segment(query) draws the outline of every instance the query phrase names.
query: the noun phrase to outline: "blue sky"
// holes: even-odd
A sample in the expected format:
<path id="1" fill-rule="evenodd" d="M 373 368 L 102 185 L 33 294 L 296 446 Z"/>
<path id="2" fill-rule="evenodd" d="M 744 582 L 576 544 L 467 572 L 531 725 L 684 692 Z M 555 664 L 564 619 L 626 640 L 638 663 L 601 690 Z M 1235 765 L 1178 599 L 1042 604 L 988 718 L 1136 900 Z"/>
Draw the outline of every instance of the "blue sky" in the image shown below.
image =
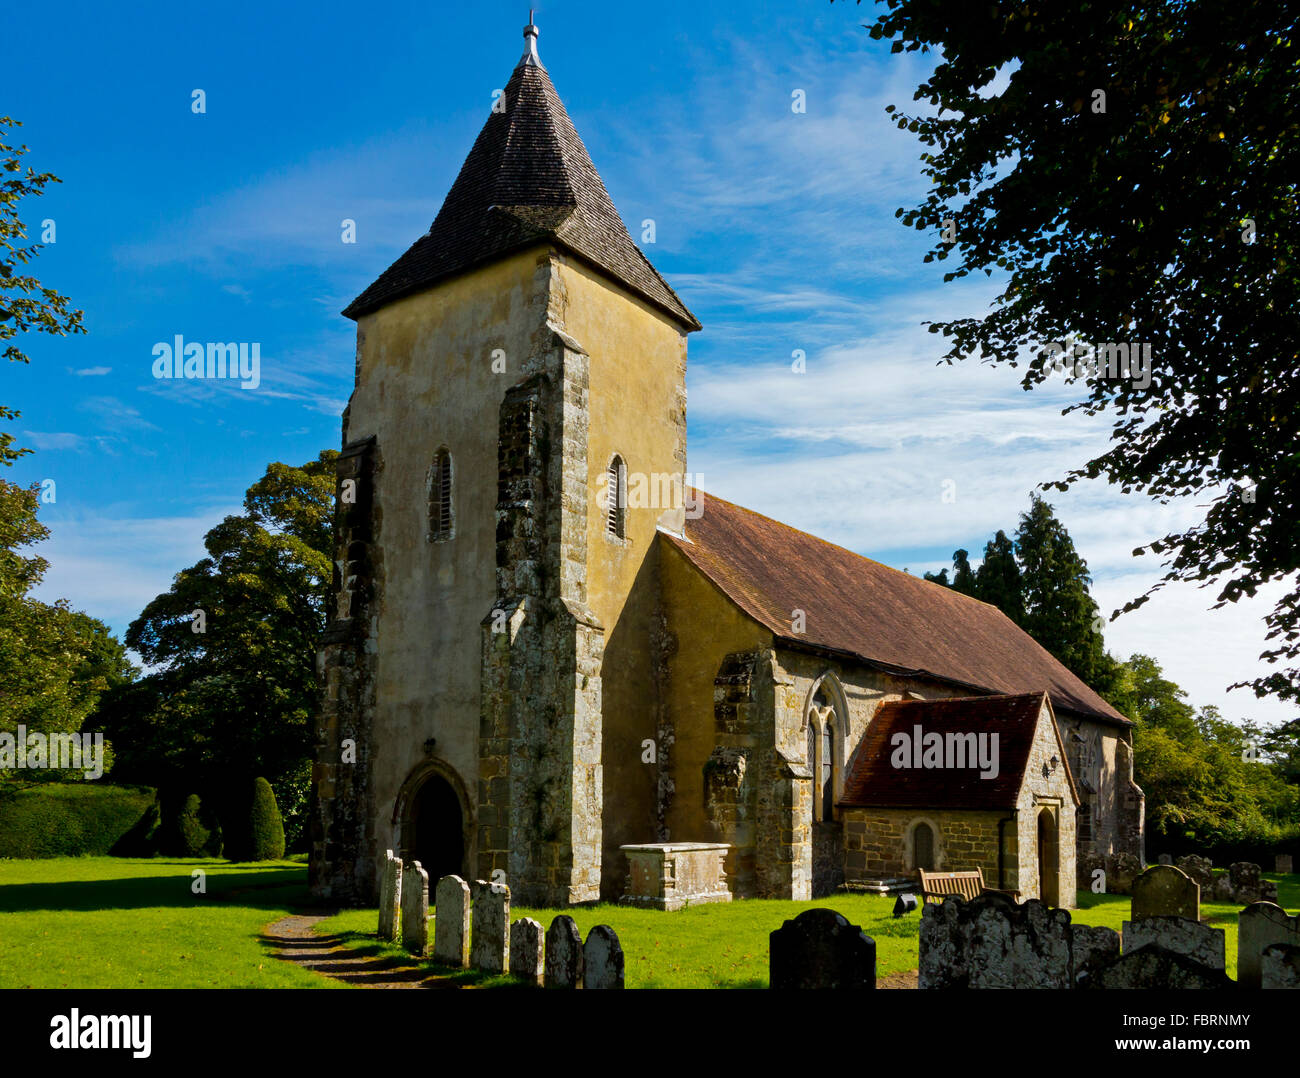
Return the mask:
<path id="1" fill-rule="evenodd" d="M 47 217 L 58 229 L 35 269 L 86 312 L 87 336 L 25 341 L 32 364 L 5 370 L 4 402 L 20 407 L 19 443 L 36 449 L 7 476 L 20 483 L 55 479 L 57 500 L 41 510 L 53 536 L 40 550 L 52 562 L 42 597 L 64 597 L 121 631 L 177 571 L 202 556 L 201 539 L 273 460 L 300 463 L 339 443 L 339 415 L 352 386 L 355 326 L 338 312 L 428 226 L 522 49 L 526 4 L 345 4 L 322 2 L 221 7 L 65 5 L 53 35 L 48 12 L 31 6 L 7 13 L 6 95 L 0 109 L 23 121 L 30 164 L 65 181 L 21 208 L 33 239 Z M 706 326 L 689 341 L 690 468 L 705 489 L 914 573 L 943 566 L 959 545 L 977 554 L 997 527 L 1012 530 L 1035 484 L 1058 477 L 1106 443 L 1105 424 L 1059 413 L 1076 392 L 1063 383 L 1025 395 L 1014 372 L 978 365 L 936 366 L 944 347 L 920 323 L 986 309 L 996 282 L 942 283 L 940 269 L 920 262 L 927 244 L 893 217 L 924 192 L 915 140 L 886 122 L 886 103 L 909 104 L 925 58 L 891 55 L 860 28 L 872 5 L 676 3 L 631 5 L 555 0 L 537 6 L 540 54 L 634 238 L 647 217 L 657 225 L 647 254 Z M 1214 612 L 1211 593 L 1188 586 L 1172 589 L 1106 628 L 1111 651 L 1153 653 L 1197 704 L 1218 703 L 1229 718 L 1287 719 L 1295 710 L 1224 688 L 1261 671 L 1262 618 L 1276 593 Z M 1051 499 L 1096 576 L 1094 592 L 1107 613 L 1154 582 L 1159 566 L 1129 553 L 1137 544 L 1198 518 L 1194 505 L 1159 506 L 1096 483 Z M 152 345 L 180 334 L 187 340 L 260 342 L 262 381 L 257 389 L 152 378 Z M 342 219 L 357 221 L 357 243 L 341 243 Z M 206 113 L 191 112 L 193 90 L 206 92 Z M 807 354 L 806 374 L 790 370 L 795 349 Z M 791 111 L 793 91 L 804 91 L 806 113 Z"/>

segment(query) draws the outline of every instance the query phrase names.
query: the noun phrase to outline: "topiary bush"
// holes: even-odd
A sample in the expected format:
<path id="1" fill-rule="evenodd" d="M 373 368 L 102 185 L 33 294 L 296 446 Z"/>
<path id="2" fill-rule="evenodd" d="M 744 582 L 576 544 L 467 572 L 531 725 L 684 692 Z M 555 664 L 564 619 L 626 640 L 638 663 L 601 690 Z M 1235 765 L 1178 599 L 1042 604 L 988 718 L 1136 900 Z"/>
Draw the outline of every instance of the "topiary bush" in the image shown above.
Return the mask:
<path id="1" fill-rule="evenodd" d="M 282 819 L 272 787 L 264 777 L 258 777 L 253 783 L 253 797 L 249 817 L 249 842 L 246 859 L 253 861 L 279 860 L 283 858 L 285 851 L 285 837 Z"/>
<path id="2" fill-rule="evenodd" d="M 176 828 L 177 848 L 176 852 L 178 856 L 195 858 L 213 855 L 212 847 L 213 831 L 205 825 L 201 801 L 197 794 L 189 794 L 178 814 Z"/>
<path id="3" fill-rule="evenodd" d="M 80 783 L 43 783 L 16 789 L 0 803 L 0 858 L 40 858 L 89 855 L 149 855 L 159 819 L 155 789 L 144 787 L 103 785 Z"/>

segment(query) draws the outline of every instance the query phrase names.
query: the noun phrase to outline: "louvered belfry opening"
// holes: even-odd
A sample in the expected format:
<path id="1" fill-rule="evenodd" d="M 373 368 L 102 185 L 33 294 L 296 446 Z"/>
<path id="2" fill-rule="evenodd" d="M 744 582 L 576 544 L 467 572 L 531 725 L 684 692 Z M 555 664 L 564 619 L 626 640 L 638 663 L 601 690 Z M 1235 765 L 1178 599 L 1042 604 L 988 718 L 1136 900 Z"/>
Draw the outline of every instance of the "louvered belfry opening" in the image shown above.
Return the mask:
<path id="1" fill-rule="evenodd" d="M 609 465 L 606 488 L 607 533 L 618 538 L 625 538 L 625 512 L 626 490 L 625 467 L 621 457 L 615 456 Z"/>
<path id="2" fill-rule="evenodd" d="M 449 540 L 453 533 L 452 492 L 452 463 L 449 451 L 443 448 L 436 453 L 430 474 L 429 498 L 430 541 L 436 542 Z"/>

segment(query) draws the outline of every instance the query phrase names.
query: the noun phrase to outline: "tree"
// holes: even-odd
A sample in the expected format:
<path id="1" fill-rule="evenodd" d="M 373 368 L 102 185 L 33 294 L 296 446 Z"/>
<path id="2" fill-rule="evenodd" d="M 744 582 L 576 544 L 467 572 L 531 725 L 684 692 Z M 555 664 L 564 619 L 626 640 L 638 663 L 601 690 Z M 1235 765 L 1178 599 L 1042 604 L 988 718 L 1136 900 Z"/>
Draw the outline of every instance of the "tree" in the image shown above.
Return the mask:
<path id="1" fill-rule="evenodd" d="M 26 549 L 48 538 L 48 529 L 38 520 L 38 487 L 24 488 L 0 479 L 0 731 L 16 734 L 19 727 L 44 734 L 81 732 L 104 692 L 129 683 L 136 673 L 123 648 L 105 624 L 83 613 L 72 610 L 65 599 L 47 605 L 29 594 L 42 580 L 49 563 Z M 26 779 L 57 778 L 79 780 L 83 772 L 43 771 L 22 773 Z"/>
<path id="2" fill-rule="evenodd" d="M 983 601 L 996 606 L 1013 621 L 1020 625 L 1024 624 L 1025 618 L 1022 575 L 1016 557 L 1015 547 L 1004 531 L 999 530 L 985 546 L 984 557 L 974 580 L 974 594 Z"/>
<path id="3" fill-rule="evenodd" d="M 170 589 L 153 600 L 127 630 L 126 641 L 156 670 L 136 684 L 109 697 L 102 718 L 118 744 L 119 774 L 163 787 L 171 805 L 196 790 L 209 803 L 237 817 L 248 810 L 242 800 L 256 775 L 266 775 L 279 792 L 293 835 L 307 799 L 302 776 L 311 756 L 311 724 L 317 701 L 315 656 L 326 621 L 331 567 L 335 451 L 328 451 L 298 468 L 274 462 L 246 494 L 243 514 L 225 518 L 204 537 L 208 557 L 177 574 Z"/>
<path id="4" fill-rule="evenodd" d="M 1273 645 L 1263 657 L 1286 666 L 1249 683 L 1257 694 L 1300 698 L 1300 455 L 1300 326 L 1293 314 L 1300 306 L 1300 105 L 1295 12 L 1288 5 L 1212 0 L 1158 0 L 1138 6 L 996 2 L 974 6 L 891 0 L 868 30 L 898 51 L 936 50 L 942 57 L 914 96 L 931 108 L 895 119 L 927 147 L 920 160 L 932 186 L 922 205 L 897 211 L 904 223 L 935 235 L 926 260 L 955 260 L 944 281 L 997 271 L 1004 285 L 989 314 L 928 324 L 948 338 L 947 363 L 974 355 L 994 364 L 1025 365 L 1021 385 L 1029 391 L 1054 376 L 1049 358 L 1087 360 L 1087 345 L 1063 349 L 1075 341 L 1149 346 L 1150 366 L 1124 373 L 1114 352 L 1113 377 L 1074 374 L 1083 398 L 1067 408 L 1112 419 L 1110 446 L 1047 486 L 1058 490 L 1096 476 L 1163 501 L 1192 495 L 1208 508 L 1199 523 L 1139 547 L 1166 559 L 1160 586 L 1176 581 L 1215 582 L 1218 605 L 1252 595 L 1268 581 L 1288 580 L 1291 588 L 1266 619 Z M 1149 599 L 1150 591 L 1125 605 L 1131 610 Z"/>
<path id="5" fill-rule="evenodd" d="M 8 176 L 0 185 L 0 342 L 12 342 L 22 333 L 33 331 L 56 335 L 85 332 L 82 311 L 70 309 L 70 301 L 54 290 L 43 286 L 34 275 L 18 271 L 40 252 L 42 244 L 22 245 L 27 235 L 26 227 L 18 215 L 18 201 L 29 195 L 40 196 L 48 184 L 62 182 L 51 173 L 37 173 L 29 167 L 24 168 L 21 157 L 29 151 L 26 145 L 15 147 L 9 144 L 9 129 L 22 125 L 8 116 L 0 116 L 0 166 Z M 0 462 L 8 466 L 30 449 L 12 449 L 13 435 L 0 431 Z M 10 361 L 27 363 L 29 359 L 16 343 L 7 343 L 3 355 Z M 21 414 L 15 410 L 0 404 L 0 419 L 15 419 Z"/>

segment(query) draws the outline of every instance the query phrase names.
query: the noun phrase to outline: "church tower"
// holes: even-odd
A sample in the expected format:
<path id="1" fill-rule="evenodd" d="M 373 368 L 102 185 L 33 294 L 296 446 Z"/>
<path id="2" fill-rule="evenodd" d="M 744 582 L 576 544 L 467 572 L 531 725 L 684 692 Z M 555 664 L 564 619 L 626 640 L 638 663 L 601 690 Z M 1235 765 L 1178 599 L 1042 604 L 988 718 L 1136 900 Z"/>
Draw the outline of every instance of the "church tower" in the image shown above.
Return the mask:
<path id="1" fill-rule="evenodd" d="M 422 863 L 432 880 L 449 873 L 506 882 L 517 903 L 568 904 L 618 896 L 617 845 L 657 839 L 658 781 L 642 747 L 654 739 L 661 670 L 652 644 L 659 621 L 654 540 L 658 529 L 680 534 L 686 445 L 685 384 L 686 336 L 700 325 L 628 235 L 538 56 L 536 26 L 524 28 L 526 47 L 430 229 L 343 312 L 357 323 L 355 387 L 343 419 L 336 523 L 335 609 L 319 655 L 324 696 L 317 726 L 311 876 L 314 893 L 345 903 L 372 902 L 385 848 Z"/>

